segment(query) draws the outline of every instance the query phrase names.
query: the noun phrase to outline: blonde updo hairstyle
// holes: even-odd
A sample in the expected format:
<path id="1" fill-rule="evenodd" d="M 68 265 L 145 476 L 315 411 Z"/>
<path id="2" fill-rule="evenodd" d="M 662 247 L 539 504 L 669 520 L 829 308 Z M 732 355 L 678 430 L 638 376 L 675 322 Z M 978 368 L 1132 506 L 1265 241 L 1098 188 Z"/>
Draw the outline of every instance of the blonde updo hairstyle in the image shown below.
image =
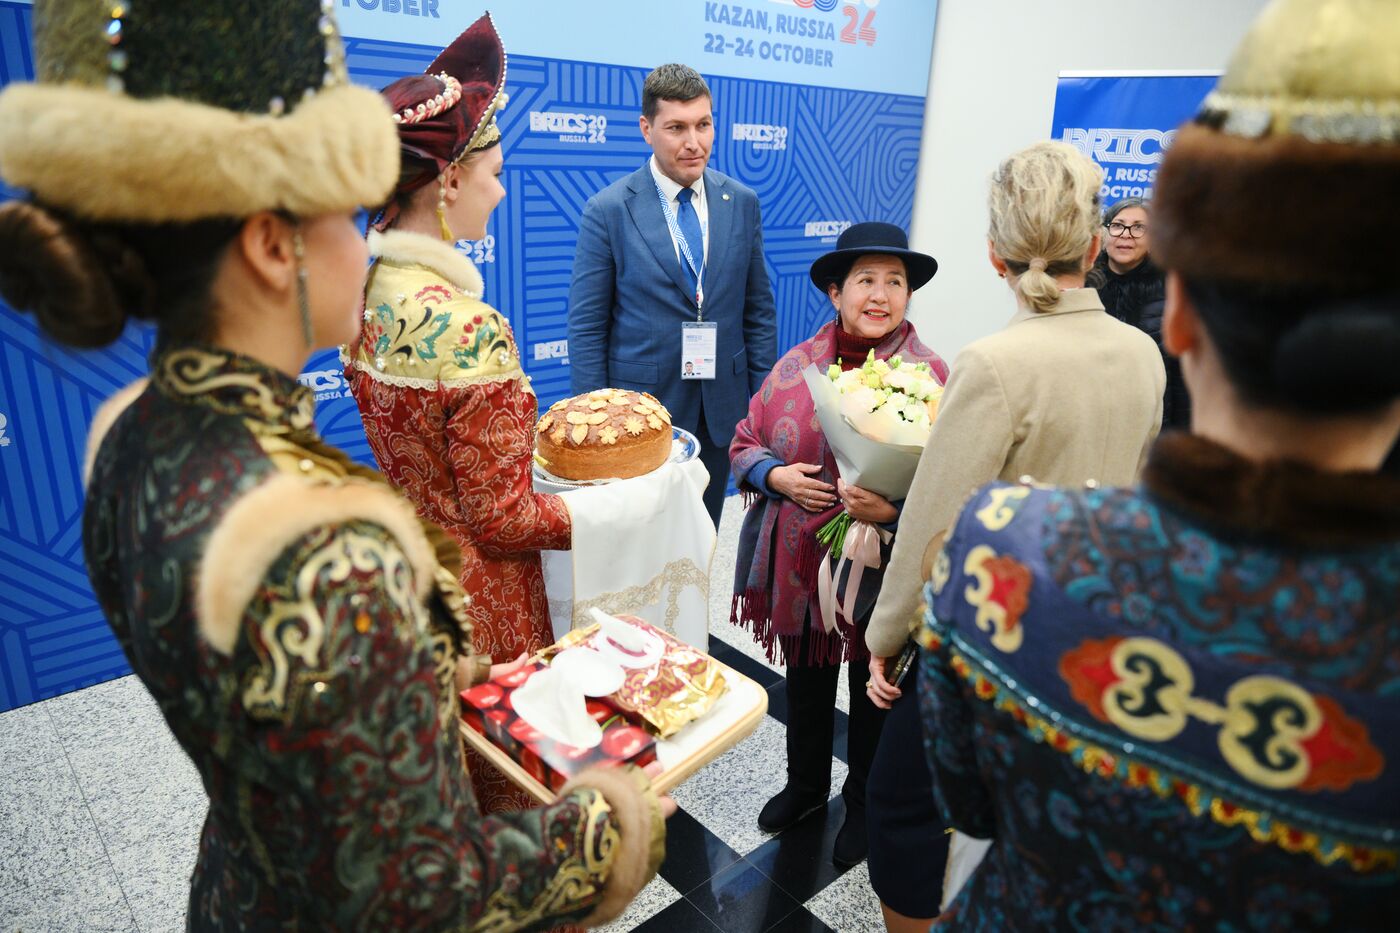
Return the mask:
<path id="1" fill-rule="evenodd" d="M 1013 288 L 1025 305 L 1037 312 L 1049 311 L 1059 302 L 1061 292 L 1056 276 L 1086 273 L 1085 258 L 1101 223 L 1099 192 L 1104 172 L 1075 148 L 1062 142 L 1041 142 L 1018 152 L 1002 162 L 992 177 L 989 201 L 990 224 L 988 236 L 998 256 L 1007 264 Z"/>

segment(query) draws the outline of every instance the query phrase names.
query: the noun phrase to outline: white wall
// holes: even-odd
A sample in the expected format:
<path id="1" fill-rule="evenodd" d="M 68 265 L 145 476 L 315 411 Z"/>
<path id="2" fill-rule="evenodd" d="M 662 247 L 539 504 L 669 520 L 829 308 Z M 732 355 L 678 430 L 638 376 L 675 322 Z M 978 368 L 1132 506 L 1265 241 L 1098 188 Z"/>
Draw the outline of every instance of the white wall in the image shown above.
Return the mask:
<path id="1" fill-rule="evenodd" d="M 989 176 L 1004 156 L 1050 135 L 1057 75 L 1061 70 L 1221 70 L 1264 0 L 946 0 L 939 3 L 910 245 L 935 257 L 941 264 L 936 278 L 912 297 L 910 316 L 925 343 L 950 362 L 964 345 L 1001 327 L 1016 309 L 1009 290 L 990 268 L 986 256 L 986 195 Z"/>

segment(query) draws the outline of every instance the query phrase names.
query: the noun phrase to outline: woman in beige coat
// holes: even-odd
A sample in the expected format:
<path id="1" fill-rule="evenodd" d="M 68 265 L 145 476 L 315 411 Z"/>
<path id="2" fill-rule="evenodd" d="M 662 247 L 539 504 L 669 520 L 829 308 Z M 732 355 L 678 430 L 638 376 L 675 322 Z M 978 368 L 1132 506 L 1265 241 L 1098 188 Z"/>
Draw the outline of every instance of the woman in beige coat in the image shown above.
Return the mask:
<path id="1" fill-rule="evenodd" d="M 892 931 L 917 922 L 923 930 L 938 911 L 939 867 L 930 855 L 945 846 L 942 825 L 937 827 L 912 682 L 902 690 L 886 679 L 888 662 L 902 650 L 922 608 L 923 554 L 947 530 L 972 492 L 989 481 L 1030 477 L 1049 484 L 1132 483 L 1159 428 L 1165 376 L 1160 353 L 1149 336 L 1110 317 L 1084 279 L 1099 251 L 1099 190 L 1103 173 L 1066 143 L 1039 143 L 1008 158 L 993 175 L 990 198 L 989 259 L 1014 294 L 1018 309 L 1005 329 L 967 345 L 955 360 L 940 411 L 903 508 L 901 529 L 865 639 L 871 655 L 867 692 L 876 706 L 893 706 L 869 781 L 869 838 L 882 840 L 870 852 L 870 875 Z"/>

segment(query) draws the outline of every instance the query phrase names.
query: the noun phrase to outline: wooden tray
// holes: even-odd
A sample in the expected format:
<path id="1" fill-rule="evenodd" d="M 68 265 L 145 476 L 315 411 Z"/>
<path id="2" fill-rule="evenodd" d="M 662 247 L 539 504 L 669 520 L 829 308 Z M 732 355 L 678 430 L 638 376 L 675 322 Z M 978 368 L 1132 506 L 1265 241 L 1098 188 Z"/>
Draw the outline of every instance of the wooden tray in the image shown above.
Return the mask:
<path id="1" fill-rule="evenodd" d="M 702 724 L 717 725 L 710 717 L 716 714 L 727 714 L 727 721 L 721 731 L 652 779 L 653 788 L 660 794 L 668 793 L 710 762 L 754 732 L 767 710 L 767 692 L 756 682 L 711 657 L 710 661 L 719 667 L 730 684 L 730 693 L 742 688 L 753 695 L 754 702 L 737 708 L 715 710 L 702 719 L 683 728 L 675 738 L 682 740 L 688 731 Z M 539 803 L 550 803 L 559 796 L 528 773 L 505 752 L 483 735 L 461 722 L 460 730 L 466 744 Z"/>

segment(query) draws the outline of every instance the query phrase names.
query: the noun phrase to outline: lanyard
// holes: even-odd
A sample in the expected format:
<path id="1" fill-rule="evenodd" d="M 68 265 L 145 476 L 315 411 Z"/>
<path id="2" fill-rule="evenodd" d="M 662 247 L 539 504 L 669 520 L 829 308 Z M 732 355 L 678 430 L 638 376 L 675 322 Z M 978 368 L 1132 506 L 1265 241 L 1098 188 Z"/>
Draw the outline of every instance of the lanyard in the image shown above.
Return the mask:
<path id="1" fill-rule="evenodd" d="M 670 201 L 657 183 L 656 188 L 669 229 L 682 257 L 696 277 L 697 281 L 695 300 L 697 305 L 697 320 L 703 321 L 703 277 L 706 258 L 702 257 L 701 262 L 697 265 L 685 237 L 681 231 Z M 702 242 L 708 224 L 701 224 Z"/>

